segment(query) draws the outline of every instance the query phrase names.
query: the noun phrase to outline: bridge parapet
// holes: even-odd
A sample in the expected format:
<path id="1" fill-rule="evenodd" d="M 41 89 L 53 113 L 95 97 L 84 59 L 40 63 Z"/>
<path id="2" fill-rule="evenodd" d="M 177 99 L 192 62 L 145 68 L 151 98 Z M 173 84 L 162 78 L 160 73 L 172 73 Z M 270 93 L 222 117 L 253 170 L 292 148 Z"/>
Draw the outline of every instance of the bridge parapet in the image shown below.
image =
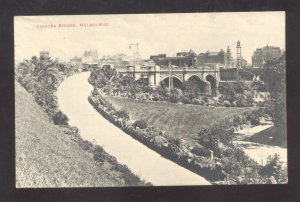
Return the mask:
<path id="1" fill-rule="evenodd" d="M 173 67 L 171 70 L 168 68 L 157 66 L 153 66 L 136 68 L 133 66 L 125 68 L 118 68 L 117 72 L 127 74 L 133 75 L 136 79 L 140 79 L 143 74 L 144 78 L 148 78 L 149 84 L 150 86 L 155 87 L 159 86 L 161 82 L 162 81 L 170 77 L 170 74 L 172 78 L 177 78 L 182 84 L 184 81 L 188 81 L 191 77 L 196 76 L 202 81 L 208 84 L 210 86 L 213 79 L 214 85 L 213 83 L 214 88 L 218 88 L 219 83 L 220 79 L 220 72 L 219 68 L 203 67 L 193 68 L 195 67 L 187 67 L 183 68 Z"/>

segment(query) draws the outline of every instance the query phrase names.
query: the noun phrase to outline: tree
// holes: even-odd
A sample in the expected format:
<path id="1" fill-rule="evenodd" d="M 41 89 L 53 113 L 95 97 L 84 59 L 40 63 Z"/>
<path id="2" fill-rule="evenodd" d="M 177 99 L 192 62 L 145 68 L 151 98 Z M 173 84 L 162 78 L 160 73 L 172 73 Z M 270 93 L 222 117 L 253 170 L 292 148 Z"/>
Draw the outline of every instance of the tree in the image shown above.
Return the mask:
<path id="1" fill-rule="evenodd" d="M 235 100 L 236 101 L 241 98 L 241 97 L 245 95 L 245 90 L 249 90 L 248 89 L 247 85 L 241 82 L 236 82 L 238 83 L 223 83 L 221 88 L 220 91 L 221 94 L 224 100 L 227 100 L 231 102 L 232 104 Z"/>
<path id="2" fill-rule="evenodd" d="M 271 116 L 278 131 L 275 135 L 274 139 L 278 141 L 286 141 L 286 63 L 285 54 L 281 57 L 267 62 L 264 67 L 263 77 L 266 88 L 270 94 L 270 101 L 267 106 L 270 116 Z"/>
<path id="3" fill-rule="evenodd" d="M 280 183 L 286 183 L 287 179 L 287 173 L 285 169 L 283 168 L 283 164 L 281 160 L 280 161 L 280 157 L 277 153 L 273 156 L 268 156 L 266 165 L 262 168 L 262 174 L 268 177 L 269 177 L 273 176 L 279 184 Z"/>
<path id="4" fill-rule="evenodd" d="M 183 83 L 183 91 L 185 95 L 186 96 L 190 99 L 197 98 L 201 95 L 201 85 L 198 81 L 194 80 L 189 80 L 184 82 Z"/>

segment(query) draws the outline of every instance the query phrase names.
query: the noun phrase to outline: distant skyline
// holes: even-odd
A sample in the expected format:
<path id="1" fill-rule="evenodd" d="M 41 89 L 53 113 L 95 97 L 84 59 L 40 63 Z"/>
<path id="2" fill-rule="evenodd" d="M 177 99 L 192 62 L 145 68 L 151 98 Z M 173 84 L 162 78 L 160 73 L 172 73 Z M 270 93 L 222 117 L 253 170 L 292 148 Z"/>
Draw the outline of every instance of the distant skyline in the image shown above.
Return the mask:
<path id="1" fill-rule="evenodd" d="M 15 17 L 15 59 L 19 60 L 33 56 L 38 56 L 40 51 L 44 50 L 49 51 L 52 58 L 57 58 L 66 61 L 76 56 L 81 57 L 85 50 L 97 50 L 100 58 L 104 55 L 110 55 L 122 53 L 132 57 L 134 48 L 129 49 L 130 43 L 139 43 L 139 52 L 141 58 L 149 59 L 150 55 L 165 53 L 169 56 L 173 56 L 178 52 L 193 49 L 197 54 L 208 51 L 219 51 L 222 49 L 226 51 L 228 44 L 235 59 L 236 55 L 236 42 L 240 40 L 242 48 L 242 57 L 246 59 L 248 63 L 251 63 L 251 56 L 256 49 L 267 45 L 273 46 L 277 46 L 285 50 L 285 12 L 230 12 L 226 13 L 201 13 L 179 14 L 135 14 L 113 15 L 49 16 L 21 16 Z M 72 27 L 59 27 L 59 24 L 70 25 Z M 80 24 L 92 24 L 95 26 L 80 26 Z M 39 28 L 47 24 L 48 28 Z"/>

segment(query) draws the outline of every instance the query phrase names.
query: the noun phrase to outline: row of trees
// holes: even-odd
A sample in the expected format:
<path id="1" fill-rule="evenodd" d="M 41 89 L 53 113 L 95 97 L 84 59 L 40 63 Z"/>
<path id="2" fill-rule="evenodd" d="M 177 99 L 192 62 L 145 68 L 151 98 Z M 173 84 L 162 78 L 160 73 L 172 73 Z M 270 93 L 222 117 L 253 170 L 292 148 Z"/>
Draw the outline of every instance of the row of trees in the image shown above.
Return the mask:
<path id="1" fill-rule="evenodd" d="M 39 58 L 34 56 L 30 59 L 26 59 L 17 65 L 15 71 L 15 75 L 16 79 L 28 92 L 32 94 L 35 100 L 46 112 L 49 116 L 53 118 L 55 124 L 66 124 L 67 119 L 59 110 L 57 104 L 57 99 L 54 95 L 57 88 L 59 84 L 63 79 L 63 78 L 72 74 L 79 71 L 73 67 L 69 66 L 59 62 L 58 60 L 54 60 L 50 58 Z"/>

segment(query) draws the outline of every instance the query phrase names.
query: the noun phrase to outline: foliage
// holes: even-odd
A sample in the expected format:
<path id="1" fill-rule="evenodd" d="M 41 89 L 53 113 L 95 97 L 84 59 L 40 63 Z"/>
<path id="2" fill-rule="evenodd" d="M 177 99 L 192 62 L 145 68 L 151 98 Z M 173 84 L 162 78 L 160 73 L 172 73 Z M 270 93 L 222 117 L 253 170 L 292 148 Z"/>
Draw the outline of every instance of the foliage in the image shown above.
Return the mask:
<path id="1" fill-rule="evenodd" d="M 129 116 L 127 111 L 125 110 L 119 110 L 118 112 L 117 110 L 115 114 L 120 118 L 127 119 L 129 119 Z"/>
<path id="2" fill-rule="evenodd" d="M 264 70 L 263 80 L 265 83 L 267 89 L 270 93 L 270 98 L 272 99 L 268 102 L 267 106 L 269 113 L 278 129 L 282 129 L 276 134 L 280 135 L 273 138 L 284 140 L 286 137 L 286 62 L 285 55 L 277 59 L 272 60 L 266 63 L 264 67 L 265 71 Z"/>
<path id="3" fill-rule="evenodd" d="M 68 120 L 69 120 L 67 116 L 60 111 L 58 111 L 58 112 L 54 114 L 53 119 L 55 125 L 68 125 Z"/>
<path id="4" fill-rule="evenodd" d="M 28 92 L 32 94 L 35 100 L 47 113 L 51 118 L 56 119 L 54 123 L 60 123 L 65 124 L 62 114 L 58 113 L 57 101 L 54 95 L 58 85 L 63 79 L 65 77 L 76 72 L 77 70 L 67 66 L 57 60 L 53 60 L 50 58 L 38 58 L 34 56 L 29 60 L 26 59 L 17 65 L 15 72 L 16 79 Z"/>
<path id="5" fill-rule="evenodd" d="M 166 87 L 160 86 L 158 87 L 154 90 L 154 96 L 155 100 L 153 101 L 161 101 L 166 100 L 166 99 L 168 95 L 168 91 Z"/>
<path id="6" fill-rule="evenodd" d="M 228 100 L 224 100 L 223 103 L 224 106 L 226 107 L 230 107 L 231 105 L 229 101 Z"/>
<path id="7" fill-rule="evenodd" d="M 94 145 L 90 142 L 86 140 L 83 140 L 79 141 L 79 144 L 83 150 L 91 152 L 93 151 L 93 147 Z"/>
<path id="8" fill-rule="evenodd" d="M 273 176 L 279 184 L 280 183 L 286 183 L 287 181 L 287 173 L 286 169 L 284 169 L 281 160 L 280 162 L 280 158 L 279 154 L 276 154 L 273 156 L 270 155 L 267 159 L 267 162 L 265 166 L 262 169 L 262 174 L 268 177 L 269 177 Z"/>
<path id="9" fill-rule="evenodd" d="M 223 157 L 221 160 L 221 162 L 223 166 L 224 171 L 228 173 L 231 176 L 239 176 L 243 179 L 240 183 L 252 184 L 250 183 L 262 183 L 263 178 L 260 174 L 260 168 L 258 164 L 248 156 L 245 153 L 241 148 L 237 148 L 233 146 L 234 147 L 229 147 L 223 150 L 222 153 Z"/>
<path id="10" fill-rule="evenodd" d="M 201 99 L 193 99 L 192 102 L 193 104 L 198 105 L 203 105 L 204 103 L 205 102 Z"/>
<path id="11" fill-rule="evenodd" d="M 214 126 L 208 128 L 204 128 L 199 131 L 198 136 L 199 143 L 204 146 L 212 150 L 216 156 L 221 156 L 221 151 L 223 147 L 222 145 L 228 146 L 232 146 L 232 140 L 234 136 L 234 132 L 233 128 L 228 129 L 222 124 Z"/>
<path id="12" fill-rule="evenodd" d="M 258 92 L 266 92 L 267 90 L 265 83 L 262 81 L 257 81 L 252 84 L 252 88 L 256 89 Z"/>
<path id="13" fill-rule="evenodd" d="M 187 97 L 183 97 L 182 99 L 182 103 L 186 104 L 190 104 L 193 102 Z"/>
<path id="14" fill-rule="evenodd" d="M 101 88 L 107 85 L 112 78 L 116 76 L 116 70 L 107 66 L 105 66 L 101 69 L 96 69 L 91 72 L 91 75 L 89 79 L 89 82 L 99 88 Z"/>
<path id="15" fill-rule="evenodd" d="M 174 103 L 176 103 L 180 101 L 183 94 L 182 90 L 177 88 L 174 88 L 170 90 L 170 101 Z"/>
<path id="16" fill-rule="evenodd" d="M 201 175 L 213 180 L 224 179 L 220 176 L 228 175 L 230 179 L 239 184 L 245 184 L 266 183 L 266 178 L 261 175 L 260 168 L 256 162 L 248 157 L 243 150 L 234 147 L 232 143 L 233 135 L 233 129 L 232 127 L 236 121 L 241 124 L 247 121 L 247 116 L 251 113 L 246 113 L 242 115 L 231 117 L 232 121 L 227 120 L 218 124 L 212 125 L 211 127 L 202 129 L 199 133 L 198 141 L 203 146 L 199 148 L 195 147 L 191 150 L 183 144 L 182 138 L 174 136 L 170 136 L 161 130 L 151 126 L 137 126 L 142 121 L 137 121 L 132 124 L 129 122 L 124 126 L 118 125 L 115 120 L 111 118 L 115 113 L 109 113 L 107 110 L 107 106 L 111 104 L 98 96 L 99 100 L 93 99 L 88 99 L 100 113 L 109 120 L 134 138 L 140 141 L 150 148 L 155 150 L 165 157 L 172 160 L 181 165 Z M 160 147 L 153 143 L 153 138 L 159 136 L 166 137 L 168 147 Z M 209 160 L 210 150 L 214 151 L 214 157 L 213 161 Z M 260 116 L 263 112 L 263 110 L 258 110 L 254 112 L 255 116 Z M 217 170 L 217 168 L 213 166 L 217 162 L 221 163 L 221 170 Z M 195 155 L 191 159 L 186 151 L 193 152 Z M 104 107 L 99 107 L 98 103 L 103 103 Z M 218 173 L 222 170 L 222 174 Z M 164 103 L 169 105 L 171 103 Z"/>
<path id="17" fill-rule="evenodd" d="M 188 97 L 190 99 L 198 98 L 201 94 L 201 84 L 196 80 L 191 79 L 187 81 L 184 81 L 183 83 L 183 87 L 184 95 Z"/>
<path id="18" fill-rule="evenodd" d="M 237 104 L 235 105 L 239 107 L 252 106 L 253 104 L 253 102 L 251 97 L 247 97 L 245 94 L 248 89 L 249 91 L 249 86 L 246 84 L 242 82 L 238 82 L 234 83 L 223 83 L 220 89 L 221 97 L 220 99 L 229 101 L 231 103 L 236 102 Z"/>
<path id="19" fill-rule="evenodd" d="M 210 155 L 210 151 L 205 147 L 201 146 L 196 146 L 198 147 L 194 147 L 191 151 L 193 153 L 197 155 L 202 156 L 208 157 Z"/>
<path id="20" fill-rule="evenodd" d="M 171 155 L 175 155 L 175 156 L 180 158 L 181 157 L 182 145 L 182 139 L 178 137 L 172 137 L 169 139 L 169 143 L 168 148 L 171 153 Z"/>
<path id="21" fill-rule="evenodd" d="M 103 148 L 98 145 L 95 145 L 94 148 L 93 153 L 93 157 L 95 161 L 101 162 L 105 161 L 105 154 Z"/>
<path id="22" fill-rule="evenodd" d="M 146 129 L 148 126 L 147 122 L 144 120 L 138 120 L 134 122 L 133 127 L 136 128 L 137 127 L 141 129 Z"/>

